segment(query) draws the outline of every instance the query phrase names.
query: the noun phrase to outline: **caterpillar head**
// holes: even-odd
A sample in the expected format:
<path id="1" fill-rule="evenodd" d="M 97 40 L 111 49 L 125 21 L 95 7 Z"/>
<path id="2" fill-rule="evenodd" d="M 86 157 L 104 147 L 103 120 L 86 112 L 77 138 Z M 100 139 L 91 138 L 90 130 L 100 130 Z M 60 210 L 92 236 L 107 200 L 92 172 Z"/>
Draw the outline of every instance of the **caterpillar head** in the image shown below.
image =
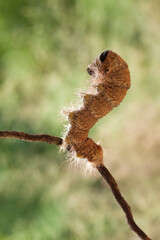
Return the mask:
<path id="1" fill-rule="evenodd" d="M 127 63 L 117 54 L 114 52 L 110 50 L 105 50 L 107 51 L 102 52 L 99 57 L 97 57 L 93 63 L 88 66 L 87 70 L 88 74 L 92 77 L 94 84 L 104 83 L 105 84 L 109 83 L 109 84 L 123 87 L 127 89 L 130 87 L 130 75 Z"/>

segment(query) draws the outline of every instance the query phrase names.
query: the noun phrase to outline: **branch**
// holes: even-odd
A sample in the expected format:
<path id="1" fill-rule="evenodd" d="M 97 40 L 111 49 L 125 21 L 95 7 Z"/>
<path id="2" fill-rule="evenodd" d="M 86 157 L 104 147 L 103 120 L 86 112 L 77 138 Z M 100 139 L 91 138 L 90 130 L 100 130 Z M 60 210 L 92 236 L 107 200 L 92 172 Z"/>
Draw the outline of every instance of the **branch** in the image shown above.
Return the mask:
<path id="1" fill-rule="evenodd" d="M 100 165 L 96 167 L 99 172 L 109 185 L 115 198 L 123 210 L 125 214 L 129 225 L 134 232 L 143 240 L 151 240 L 137 225 L 134 220 L 131 209 L 127 202 L 126 201 L 122 196 L 118 186 L 114 178 L 109 171 L 103 164 Z M 63 140 L 60 138 L 45 134 L 37 135 L 31 135 L 26 133 L 13 131 L 0 131 L 0 138 L 15 138 L 31 142 L 44 142 L 49 144 L 53 144 L 59 146 L 63 143 Z M 69 149 L 65 149 L 68 150 L 69 152 Z"/>
<path id="2" fill-rule="evenodd" d="M 61 138 L 52 136 L 50 135 L 45 134 L 37 135 L 33 135 L 21 132 L 11 131 L 0 131 L 0 138 L 15 138 L 31 142 L 44 142 L 50 144 L 58 145 L 58 146 L 62 144 L 63 140 Z"/>
<path id="3" fill-rule="evenodd" d="M 145 240 L 151 240 L 137 225 L 134 220 L 131 209 L 127 202 L 126 201 L 122 196 L 118 186 L 114 178 L 109 171 L 104 165 L 100 165 L 96 167 L 99 172 L 109 185 L 115 198 L 123 210 L 126 216 L 128 223 L 133 231 L 142 239 Z"/>

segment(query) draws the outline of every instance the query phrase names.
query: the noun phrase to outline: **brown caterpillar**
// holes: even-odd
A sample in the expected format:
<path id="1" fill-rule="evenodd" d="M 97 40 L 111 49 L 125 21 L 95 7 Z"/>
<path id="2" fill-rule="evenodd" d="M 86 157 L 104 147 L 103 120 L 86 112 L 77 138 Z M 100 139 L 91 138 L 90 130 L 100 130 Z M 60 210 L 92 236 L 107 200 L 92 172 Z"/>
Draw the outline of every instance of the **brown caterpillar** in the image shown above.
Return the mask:
<path id="1" fill-rule="evenodd" d="M 101 118 L 103 117 L 113 109 L 113 107 L 117 107 L 123 99 L 127 91 L 130 87 L 130 74 L 127 63 L 117 54 L 109 49 L 108 51 L 101 52 L 101 54 L 92 64 L 88 66 L 87 70 L 92 79 L 92 83 L 90 88 L 83 98 L 83 106 L 78 110 L 73 111 L 68 114 L 68 119 L 70 123 L 70 127 L 65 137 L 64 141 L 67 145 L 67 149 L 71 149 L 76 152 L 76 156 L 80 158 L 86 158 L 90 162 L 96 167 L 103 163 L 103 151 L 101 146 L 95 143 L 92 139 L 88 138 L 89 129 Z"/>

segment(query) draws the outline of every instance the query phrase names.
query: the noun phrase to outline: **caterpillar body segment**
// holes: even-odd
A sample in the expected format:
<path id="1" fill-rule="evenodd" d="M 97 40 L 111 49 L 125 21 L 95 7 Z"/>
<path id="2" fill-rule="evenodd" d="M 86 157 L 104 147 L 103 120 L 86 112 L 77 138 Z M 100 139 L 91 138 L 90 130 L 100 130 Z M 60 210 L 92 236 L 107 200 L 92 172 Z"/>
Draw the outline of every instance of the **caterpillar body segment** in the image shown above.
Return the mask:
<path id="1" fill-rule="evenodd" d="M 100 94 L 94 95 L 90 95 L 89 99 L 87 101 L 84 96 L 84 106 L 89 110 L 92 115 L 98 119 L 102 118 L 104 116 L 112 110 L 113 108 L 111 100 L 108 98 L 107 100 L 106 97 L 103 92 L 98 93 Z"/>
<path id="2" fill-rule="evenodd" d="M 97 116 L 92 115 L 90 111 L 84 106 L 83 107 L 83 108 L 79 110 L 74 111 L 70 113 L 69 113 L 68 117 L 69 121 L 72 126 L 75 125 L 77 128 L 85 130 L 88 130 L 93 127 L 98 120 L 96 117 Z"/>
<path id="3" fill-rule="evenodd" d="M 95 143 L 92 139 L 88 138 L 89 131 L 97 121 L 103 117 L 110 112 L 113 108 L 118 106 L 125 96 L 127 91 L 130 87 L 130 75 L 127 63 L 117 54 L 111 50 L 107 50 L 100 55 L 93 63 L 88 66 L 87 71 L 90 76 L 91 76 L 92 82 L 90 91 L 83 96 L 83 106 L 78 110 L 73 111 L 68 114 L 68 119 L 70 123 L 70 126 L 65 138 L 64 141 L 70 148 L 76 152 L 77 157 L 81 158 L 85 158 L 95 166 L 97 166 L 103 163 L 103 152 L 102 147 Z"/>
<path id="4" fill-rule="evenodd" d="M 102 164 L 103 162 L 103 151 L 101 146 L 95 143 L 92 139 L 88 138 L 85 141 L 78 144 L 74 145 L 74 149 L 75 149 L 77 157 L 82 158 L 87 158 L 88 161 L 96 165 Z"/>

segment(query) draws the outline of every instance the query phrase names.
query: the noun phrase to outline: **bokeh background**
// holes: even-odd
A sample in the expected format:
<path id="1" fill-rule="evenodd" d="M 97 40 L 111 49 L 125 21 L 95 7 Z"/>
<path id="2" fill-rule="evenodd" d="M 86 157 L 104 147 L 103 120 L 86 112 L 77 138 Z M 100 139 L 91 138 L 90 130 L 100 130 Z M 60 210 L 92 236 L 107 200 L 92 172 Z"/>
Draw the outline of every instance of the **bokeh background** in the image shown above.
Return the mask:
<path id="1" fill-rule="evenodd" d="M 160 231 L 160 93 L 160 0 L 125 0 L 121 1 L 105 0 L 44 0 L 0 0 L 0 129 L 22 131 L 33 134 L 46 133 L 57 136 L 62 136 L 64 121 L 60 113 L 62 109 L 79 100 L 77 96 L 78 89 L 85 89 L 88 76 L 85 68 L 104 50 L 111 49 L 118 53 L 128 63 L 131 74 L 132 86 L 121 105 L 96 124 L 89 134 L 96 141 L 100 140 L 105 152 L 105 162 L 118 182 L 122 192 L 132 207 L 136 221 L 154 240 L 159 240 Z M 115 201 L 111 192 L 107 185 L 99 176 L 85 176 L 69 166 L 64 153 L 59 154 L 58 147 L 40 143 L 29 143 L 11 139 L 0 139 L 0 240 L 74 240 L 103 240 L 108 239 L 112 240 L 139 239 L 129 229 L 122 211 Z"/>

